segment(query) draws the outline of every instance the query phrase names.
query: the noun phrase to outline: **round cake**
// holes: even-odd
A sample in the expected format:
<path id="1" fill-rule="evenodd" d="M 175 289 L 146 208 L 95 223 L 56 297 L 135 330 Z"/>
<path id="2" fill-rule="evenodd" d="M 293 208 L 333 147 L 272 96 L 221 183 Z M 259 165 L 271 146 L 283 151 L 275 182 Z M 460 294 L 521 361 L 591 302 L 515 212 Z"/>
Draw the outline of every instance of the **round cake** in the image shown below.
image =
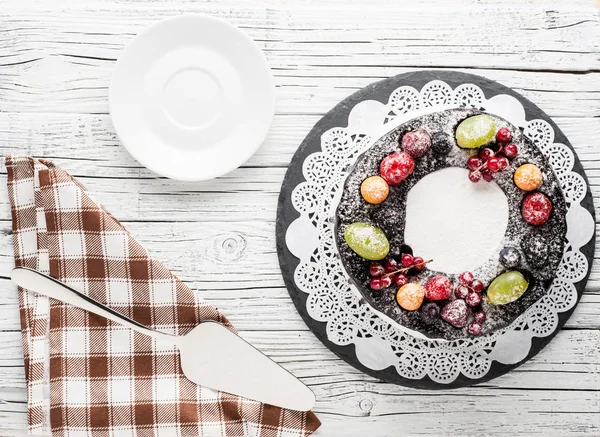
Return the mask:
<path id="1" fill-rule="evenodd" d="M 358 291 L 374 310 L 383 314 L 403 328 L 430 338 L 452 340 L 490 333 L 509 324 L 546 293 L 554 277 L 563 253 L 566 230 L 566 203 L 556 175 L 539 148 L 518 129 L 502 118 L 473 109 L 451 109 L 415 118 L 395 128 L 374 142 L 368 150 L 358 157 L 348 174 L 336 212 L 336 241 L 343 265 Z"/>

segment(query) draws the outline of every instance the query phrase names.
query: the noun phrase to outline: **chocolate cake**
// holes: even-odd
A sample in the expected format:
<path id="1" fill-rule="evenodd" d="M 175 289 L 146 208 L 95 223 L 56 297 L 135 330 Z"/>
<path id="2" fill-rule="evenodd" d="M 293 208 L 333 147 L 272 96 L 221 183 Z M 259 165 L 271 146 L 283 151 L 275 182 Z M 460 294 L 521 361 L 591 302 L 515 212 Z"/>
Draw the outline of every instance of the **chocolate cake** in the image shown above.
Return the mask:
<path id="1" fill-rule="evenodd" d="M 490 333 L 509 324 L 546 293 L 554 277 L 563 253 L 566 230 L 566 203 L 556 175 L 538 147 L 517 128 L 502 118 L 473 109 L 451 109 L 415 118 L 393 129 L 373 143 L 356 161 L 349 171 L 336 212 L 336 242 L 343 265 L 358 291 L 370 306 L 402 327 L 430 338 L 452 340 Z M 488 219 L 494 222 L 491 233 L 499 233 L 500 244 L 490 243 L 480 236 L 481 244 L 463 244 L 455 239 L 452 247 L 441 248 L 446 255 L 436 263 L 429 253 L 416 253 L 412 245 L 427 250 L 448 239 L 435 237 L 436 229 L 420 234 L 421 216 L 412 217 L 408 225 L 411 240 L 407 242 L 407 204 L 417 205 L 419 210 L 433 212 L 445 232 L 468 233 L 471 226 L 476 235 Z M 469 193 L 471 188 L 455 183 L 459 177 L 476 187 L 477 198 L 482 200 L 477 211 L 485 220 L 453 207 L 453 192 Z M 436 196 L 436 185 L 417 186 L 425 177 L 434 175 L 443 197 Z M 499 199 L 488 205 L 484 201 L 489 192 L 490 198 Z M 467 246 L 474 247 L 474 253 L 462 254 Z M 468 266 L 468 270 L 460 271 L 461 263 Z M 435 204 L 427 205 L 429 197 Z"/>

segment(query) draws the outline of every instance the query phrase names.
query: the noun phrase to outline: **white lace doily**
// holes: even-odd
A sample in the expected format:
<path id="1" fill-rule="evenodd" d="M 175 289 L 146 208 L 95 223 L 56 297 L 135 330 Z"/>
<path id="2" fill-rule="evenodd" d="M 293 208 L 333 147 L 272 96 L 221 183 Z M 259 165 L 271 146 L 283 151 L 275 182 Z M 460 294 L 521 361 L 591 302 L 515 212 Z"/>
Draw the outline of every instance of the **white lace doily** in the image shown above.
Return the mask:
<path id="1" fill-rule="evenodd" d="M 326 323 L 326 333 L 329 340 L 339 346 L 354 344 L 357 358 L 364 366 L 375 371 L 394 366 L 401 378 L 420 379 L 427 376 L 436 383 L 445 384 L 453 382 L 461 374 L 470 379 L 478 379 L 487 375 L 493 360 L 506 364 L 517 364 L 529 354 L 532 337 L 547 337 L 558 328 L 558 314 L 572 308 L 577 303 L 577 291 L 574 284 L 584 279 L 589 267 L 587 258 L 580 250 L 594 235 L 595 227 L 592 214 L 580 205 L 588 190 L 584 178 L 572 170 L 575 160 L 573 152 L 568 146 L 554 142 L 554 130 L 549 123 L 541 119 L 527 120 L 524 106 L 514 97 L 502 93 L 488 99 L 477 85 L 466 82 L 453 89 L 445 82 L 436 79 L 426 84 L 420 91 L 410 86 L 399 87 L 391 93 L 387 104 L 372 100 L 361 101 L 350 111 L 347 127 L 333 127 L 321 136 L 321 151 L 311 154 L 304 160 L 302 169 L 305 180 L 292 190 L 291 202 L 301 216 L 290 224 L 286 233 L 286 246 L 300 260 L 294 272 L 294 282 L 301 291 L 308 294 L 306 303 L 308 315 L 315 320 Z M 497 115 L 524 129 L 524 133 L 546 154 L 560 181 L 568 205 L 565 253 L 558 269 L 556 278 L 545 296 L 534 304 L 508 327 L 485 336 L 447 342 L 424 339 L 406 332 L 359 299 L 337 253 L 334 237 L 334 214 L 349 165 L 384 133 L 416 116 L 457 106 L 476 107 Z"/>

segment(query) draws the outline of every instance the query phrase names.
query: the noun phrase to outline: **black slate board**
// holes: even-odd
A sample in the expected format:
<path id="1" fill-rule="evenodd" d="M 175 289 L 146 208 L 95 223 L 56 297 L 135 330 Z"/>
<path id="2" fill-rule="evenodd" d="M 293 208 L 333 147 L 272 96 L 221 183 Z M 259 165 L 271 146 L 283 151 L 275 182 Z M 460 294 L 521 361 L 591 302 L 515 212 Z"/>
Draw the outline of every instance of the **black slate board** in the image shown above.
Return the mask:
<path id="1" fill-rule="evenodd" d="M 570 142 L 550 117 L 534 104 L 516 92 L 496 82 L 476 75 L 452 71 L 423 70 L 399 75 L 374 83 L 356 92 L 338 104 L 315 124 L 293 157 L 283 182 L 279 198 L 276 225 L 276 235 L 278 255 L 283 277 L 291 297 L 298 311 L 309 328 L 325 346 L 346 362 L 358 369 L 381 380 L 410 387 L 428 389 L 442 389 L 463 387 L 487 381 L 506 373 L 533 357 L 555 336 L 570 317 L 575 307 L 568 311 L 559 314 L 558 329 L 547 337 L 533 337 L 530 352 L 524 360 L 517 364 L 507 365 L 494 361 L 488 373 L 480 379 L 470 379 L 461 374 L 450 384 L 441 384 L 433 381 L 426 376 L 418 381 L 401 377 L 393 367 L 379 371 L 375 371 L 364 366 L 357 359 L 353 345 L 339 346 L 329 341 L 326 332 L 326 323 L 314 320 L 307 314 L 306 307 L 307 294 L 298 289 L 294 281 L 294 271 L 300 261 L 286 248 L 285 235 L 288 227 L 300 214 L 292 207 L 290 195 L 294 187 L 305 180 L 302 173 L 302 163 L 309 154 L 320 151 L 321 135 L 332 127 L 346 126 L 349 113 L 356 104 L 364 100 L 376 100 L 386 104 L 391 93 L 398 87 L 408 85 L 420 90 L 424 85 L 433 80 L 442 80 L 453 88 L 464 83 L 472 83 L 480 87 L 488 99 L 498 94 L 506 94 L 517 98 L 525 109 L 527 119 L 543 119 L 551 125 L 555 133 L 555 142 L 563 143 L 574 151 L 575 159 L 573 171 L 580 174 L 586 182 L 587 192 L 581 206 L 587 209 L 595 219 L 595 213 L 588 181 L 582 166 Z M 589 261 L 588 272 L 583 280 L 575 284 L 578 292 L 578 302 L 583 293 L 591 270 L 595 246 L 595 236 L 580 250 Z"/>

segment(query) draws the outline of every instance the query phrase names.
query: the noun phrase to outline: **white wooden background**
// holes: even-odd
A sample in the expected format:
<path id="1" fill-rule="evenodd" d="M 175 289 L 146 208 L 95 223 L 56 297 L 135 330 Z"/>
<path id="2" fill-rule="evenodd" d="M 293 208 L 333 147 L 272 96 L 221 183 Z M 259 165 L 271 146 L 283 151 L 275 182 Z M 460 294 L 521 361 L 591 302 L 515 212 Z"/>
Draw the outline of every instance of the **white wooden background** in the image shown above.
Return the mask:
<path id="1" fill-rule="evenodd" d="M 299 0 L 0 0 L 0 153 L 22 153 L 53 160 L 78 177 L 145 246 L 231 319 L 243 336 L 301 378 L 315 391 L 318 401 L 315 411 L 324 423 L 317 436 L 482 435 L 600 435 L 600 263 L 596 262 L 583 300 L 562 332 L 534 359 L 509 374 L 477 387 L 439 392 L 414 390 L 382 383 L 355 370 L 323 347 L 302 322 L 286 292 L 278 267 L 274 232 L 277 197 L 288 161 L 313 124 L 339 100 L 375 80 L 419 68 L 451 68 L 487 76 L 517 90 L 550 114 L 576 147 L 590 180 L 596 203 L 600 206 L 600 27 L 598 9 L 588 1 L 524 2 L 463 1 Z M 256 155 L 241 168 L 224 177 L 204 183 L 182 183 L 156 177 L 133 160 L 119 144 L 108 116 L 107 87 L 118 53 L 137 32 L 161 18 L 186 12 L 204 12 L 230 20 L 254 38 L 266 54 L 274 73 L 278 98 L 276 115 L 268 138 Z M 7 278 L 13 264 L 10 216 L 6 191 L 0 194 L 0 437 L 26 435 L 26 402 L 16 292 Z M 7 172 L 2 168 L 0 183 L 4 186 Z"/>

